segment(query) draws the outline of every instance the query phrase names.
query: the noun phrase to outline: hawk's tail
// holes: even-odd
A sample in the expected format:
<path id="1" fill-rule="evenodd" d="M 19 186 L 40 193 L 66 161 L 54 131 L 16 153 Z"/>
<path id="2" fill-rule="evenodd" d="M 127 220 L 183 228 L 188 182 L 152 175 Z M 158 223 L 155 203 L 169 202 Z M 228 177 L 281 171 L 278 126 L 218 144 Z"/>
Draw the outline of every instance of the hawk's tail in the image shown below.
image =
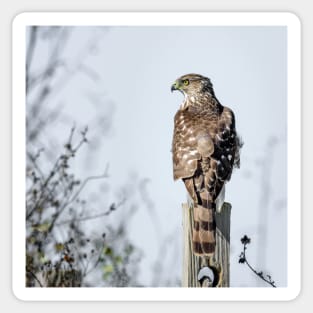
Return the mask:
<path id="1" fill-rule="evenodd" d="M 215 240 L 215 234 L 216 228 L 214 216 L 214 203 L 207 203 L 206 207 L 199 205 L 195 205 L 194 210 L 194 221 L 192 237 L 193 243 L 193 250 L 194 254 L 198 255 L 202 255 L 210 256 L 214 254 L 215 250 L 216 241 Z"/>

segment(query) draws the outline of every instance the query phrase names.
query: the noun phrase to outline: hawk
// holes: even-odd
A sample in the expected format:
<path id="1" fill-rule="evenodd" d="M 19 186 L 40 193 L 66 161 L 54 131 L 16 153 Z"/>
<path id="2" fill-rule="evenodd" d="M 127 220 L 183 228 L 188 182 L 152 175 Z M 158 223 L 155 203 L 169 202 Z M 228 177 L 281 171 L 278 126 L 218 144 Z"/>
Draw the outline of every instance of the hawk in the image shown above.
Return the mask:
<path id="1" fill-rule="evenodd" d="M 195 255 L 210 256 L 215 253 L 215 233 L 216 229 L 215 220 L 215 211 L 221 209 L 217 205 L 224 196 L 224 184 L 230 180 L 234 165 L 239 167 L 239 150 L 241 143 L 235 129 L 235 116 L 231 109 L 223 106 L 218 100 L 215 95 L 212 84 L 209 78 L 196 74 L 187 74 L 177 79 L 171 87 L 171 91 L 177 90 L 183 93 L 184 100 L 174 119 L 174 130 L 172 146 L 174 180 L 182 179 L 190 196 L 194 203 L 194 223 L 192 232 L 193 250 Z"/>

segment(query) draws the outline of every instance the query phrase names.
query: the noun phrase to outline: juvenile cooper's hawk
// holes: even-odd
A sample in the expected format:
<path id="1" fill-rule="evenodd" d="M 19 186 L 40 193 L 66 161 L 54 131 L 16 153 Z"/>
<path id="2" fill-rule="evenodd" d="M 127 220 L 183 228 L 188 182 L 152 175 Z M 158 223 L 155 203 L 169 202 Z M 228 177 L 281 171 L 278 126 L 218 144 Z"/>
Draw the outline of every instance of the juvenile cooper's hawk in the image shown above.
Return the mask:
<path id="1" fill-rule="evenodd" d="M 239 166 L 239 149 L 241 144 L 236 132 L 234 114 L 229 108 L 222 106 L 216 97 L 210 79 L 197 74 L 189 74 L 178 78 L 172 86 L 171 90 L 178 90 L 182 92 L 185 98 L 174 119 L 175 124 L 172 147 L 173 159 L 173 172 L 175 180 L 183 179 L 188 192 L 194 203 L 194 222 L 192 234 L 193 246 L 193 252 L 198 255 L 213 255 L 215 251 L 215 215 L 217 199 L 224 195 L 224 184 L 231 178 L 233 166 Z"/>

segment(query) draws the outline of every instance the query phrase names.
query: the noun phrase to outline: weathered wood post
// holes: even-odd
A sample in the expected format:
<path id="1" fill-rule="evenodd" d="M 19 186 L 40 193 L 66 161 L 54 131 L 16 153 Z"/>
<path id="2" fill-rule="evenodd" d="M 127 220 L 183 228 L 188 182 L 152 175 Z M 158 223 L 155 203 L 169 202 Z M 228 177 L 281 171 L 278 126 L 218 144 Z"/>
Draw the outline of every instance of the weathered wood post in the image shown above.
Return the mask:
<path id="1" fill-rule="evenodd" d="M 212 258 L 205 258 L 194 255 L 192 251 L 192 236 L 193 214 L 193 205 L 192 201 L 183 204 L 183 221 L 184 243 L 183 266 L 183 279 L 182 281 L 183 287 L 229 287 L 229 261 L 230 239 L 230 228 L 231 206 L 229 203 L 224 203 L 220 213 L 216 212 L 215 219 L 216 217 L 216 251 Z M 213 275 L 210 278 L 209 275 L 199 276 L 200 269 L 209 268 L 208 271 L 212 271 Z"/>

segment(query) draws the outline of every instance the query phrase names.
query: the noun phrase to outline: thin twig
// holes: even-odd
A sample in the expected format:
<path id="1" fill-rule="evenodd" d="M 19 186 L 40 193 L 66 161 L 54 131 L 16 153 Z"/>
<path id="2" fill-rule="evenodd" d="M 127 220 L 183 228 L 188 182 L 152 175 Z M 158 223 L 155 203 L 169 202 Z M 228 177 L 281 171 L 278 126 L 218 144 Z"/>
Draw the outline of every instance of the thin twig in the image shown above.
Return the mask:
<path id="1" fill-rule="evenodd" d="M 55 226 L 59 226 L 75 222 L 80 222 L 95 219 L 110 215 L 110 214 L 123 204 L 125 203 L 126 199 L 124 199 L 115 205 L 114 203 L 110 206 L 109 210 L 106 211 L 101 213 L 96 214 L 83 217 L 66 220 L 55 224 Z"/>
<path id="2" fill-rule="evenodd" d="M 40 287 L 44 287 L 43 286 L 37 277 L 32 271 L 28 270 L 25 271 L 32 276 L 38 283 Z"/>
<path id="3" fill-rule="evenodd" d="M 28 92 L 30 80 L 29 74 L 32 61 L 36 44 L 37 38 L 37 26 L 32 26 L 30 29 L 30 37 L 27 50 L 26 59 L 26 93 Z"/>
<path id="4" fill-rule="evenodd" d="M 242 239 L 241 237 L 241 241 L 244 247 L 243 246 L 243 250 L 241 253 L 239 257 L 239 261 L 238 262 L 242 264 L 247 264 L 248 268 L 259 277 L 264 281 L 269 284 L 273 287 L 276 288 L 275 282 L 272 279 L 270 275 L 267 275 L 268 279 L 265 278 L 263 272 L 261 271 L 257 271 L 251 266 L 246 257 L 246 254 L 247 246 L 251 241 L 251 240 L 246 234 Z"/>
<path id="5" fill-rule="evenodd" d="M 82 191 L 88 183 L 89 182 L 93 180 L 103 179 L 104 178 L 108 178 L 108 174 L 105 170 L 104 174 L 100 175 L 87 177 L 83 182 L 80 187 L 75 194 L 69 201 L 67 204 L 67 206 L 77 199 L 77 198 Z"/>
<path id="6" fill-rule="evenodd" d="M 87 268 L 84 274 L 84 276 L 86 276 L 91 273 L 94 269 L 96 269 L 102 258 L 103 250 L 105 246 L 105 242 L 103 240 L 102 246 L 99 250 L 98 257 L 96 261 L 93 266 L 89 269 Z"/>

